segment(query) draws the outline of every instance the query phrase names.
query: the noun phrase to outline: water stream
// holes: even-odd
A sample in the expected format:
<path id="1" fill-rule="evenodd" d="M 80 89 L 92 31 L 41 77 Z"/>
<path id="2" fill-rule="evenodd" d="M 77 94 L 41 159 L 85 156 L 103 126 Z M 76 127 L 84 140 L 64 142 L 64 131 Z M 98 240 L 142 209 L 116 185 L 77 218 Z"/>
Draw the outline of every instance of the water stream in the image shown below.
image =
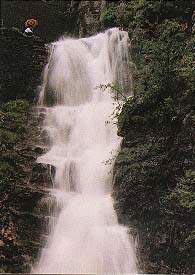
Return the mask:
<path id="1" fill-rule="evenodd" d="M 112 176 L 113 160 L 120 146 L 121 139 L 117 135 L 117 128 L 112 117 L 113 111 L 117 104 L 113 98 L 112 92 L 109 87 L 104 92 L 99 86 L 111 83 L 116 83 L 125 89 L 129 85 L 128 72 L 128 32 L 121 31 L 116 27 L 98 35 L 87 38 L 79 39 L 62 38 L 50 46 L 51 54 L 44 73 L 44 81 L 40 95 L 39 104 L 44 107 L 46 115 L 44 127 L 49 137 L 49 149 L 47 153 L 38 158 L 37 162 L 51 165 L 56 168 L 53 183 L 54 187 L 50 191 L 58 206 L 58 211 L 52 214 L 55 216 L 54 223 L 45 246 L 42 250 L 40 259 L 33 269 L 33 273 L 66 273 L 73 274 L 78 273 L 109 274 L 136 273 L 136 259 L 133 239 L 127 234 L 127 228 L 118 224 L 116 213 L 113 207 L 112 192 Z"/>

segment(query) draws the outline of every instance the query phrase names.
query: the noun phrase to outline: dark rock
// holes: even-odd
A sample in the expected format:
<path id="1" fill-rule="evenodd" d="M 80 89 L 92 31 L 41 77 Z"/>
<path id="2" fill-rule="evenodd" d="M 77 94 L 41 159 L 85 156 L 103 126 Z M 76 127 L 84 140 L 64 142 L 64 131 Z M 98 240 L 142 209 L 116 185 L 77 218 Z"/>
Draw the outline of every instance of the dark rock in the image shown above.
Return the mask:
<path id="1" fill-rule="evenodd" d="M 34 185 L 39 185 L 40 187 L 44 187 L 51 188 L 52 186 L 52 170 L 55 168 L 53 168 L 49 165 L 47 165 L 39 163 L 35 163 L 32 168 L 32 171 L 31 176 L 29 180 L 29 184 L 33 186 Z"/>
<path id="2" fill-rule="evenodd" d="M 44 44 L 42 40 L 35 37 L 26 37 L 21 33 L 14 29 L 6 29 L 3 34 L 0 38 L 0 48 L 1 46 L 0 61 L 1 72 L 0 79 L 0 101 L 3 102 L 20 98 L 24 98 L 33 101 L 36 95 L 36 88 L 40 83 L 41 73 L 44 65 L 46 61 L 46 50 Z"/>
<path id="3" fill-rule="evenodd" d="M 170 129 L 168 124 L 164 125 L 164 129 L 154 129 L 153 125 L 148 124 L 147 117 L 140 119 L 136 114 L 136 109 L 131 119 L 131 108 L 129 105 L 129 111 L 125 106 L 122 113 L 123 119 L 119 119 L 119 126 L 120 132 L 124 137 L 121 150 L 118 155 L 115 163 L 114 172 L 114 197 L 116 201 L 115 207 L 118 213 L 119 221 L 133 229 L 135 238 L 139 235 L 139 243 L 138 247 L 139 255 L 139 263 L 141 270 L 147 273 L 190 273 L 193 269 L 193 254 L 192 249 L 194 240 L 193 233 L 193 216 L 192 214 L 194 206 L 193 192 L 194 188 L 194 141 L 191 136 L 194 136 L 194 128 L 191 122 L 194 115 L 194 110 L 184 116 L 186 123 L 181 122 L 177 126 Z M 142 123 L 145 119 L 147 123 Z M 193 241 L 189 241 L 192 237 Z M 139 111 L 139 104 L 137 108 Z"/>
<path id="4" fill-rule="evenodd" d="M 37 254 L 42 242 L 41 232 L 45 229 L 48 222 L 41 213 L 37 214 L 37 203 L 49 192 L 44 188 L 50 186 L 50 179 L 45 169 L 35 169 L 37 157 L 44 152 L 44 139 L 41 134 L 39 125 L 40 120 L 36 113 L 32 111 L 30 104 L 35 96 L 37 85 L 40 85 L 40 78 L 44 63 L 46 62 L 47 56 L 43 41 L 38 38 L 28 38 L 16 30 L 11 29 L 7 29 L 1 37 L 1 59 L 0 63 L 2 71 L 0 78 L 1 87 L 0 92 L 1 105 L 0 108 L 0 184 L 1 195 L 0 204 L 0 213 L 1 225 L 0 229 L 1 247 L 0 258 L 1 256 L 1 272 L 7 273 L 14 272 L 30 272 L 30 265 Z"/>

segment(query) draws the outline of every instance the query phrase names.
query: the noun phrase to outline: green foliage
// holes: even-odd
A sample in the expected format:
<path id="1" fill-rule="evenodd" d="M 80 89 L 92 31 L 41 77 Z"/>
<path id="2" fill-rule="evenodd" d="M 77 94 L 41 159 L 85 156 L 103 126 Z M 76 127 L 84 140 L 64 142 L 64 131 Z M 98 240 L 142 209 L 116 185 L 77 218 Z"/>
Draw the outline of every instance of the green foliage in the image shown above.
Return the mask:
<path id="1" fill-rule="evenodd" d="M 100 21 L 102 25 L 106 28 L 115 27 L 117 24 L 117 20 L 116 22 L 117 16 L 116 14 L 117 10 L 115 5 L 110 5 L 107 9 L 107 7 L 104 9 L 103 10 L 100 17 Z"/>
<path id="2" fill-rule="evenodd" d="M 108 28 L 108 27 L 119 26 L 126 28 L 129 28 L 130 33 L 135 29 L 141 28 L 148 29 L 162 23 L 166 19 L 170 20 L 175 19 L 179 20 L 183 22 L 190 22 L 191 16 L 193 9 L 192 1 L 182 1 L 178 0 L 174 1 L 164 1 L 156 0 L 158 1 L 146 0 L 133 0 L 129 1 L 122 1 L 119 3 L 115 2 L 110 3 L 108 2 L 106 6 L 103 10 L 101 16 L 101 20 L 103 27 Z"/>
<path id="3" fill-rule="evenodd" d="M 27 119 L 29 108 L 29 103 L 24 100 L 16 100 L 14 101 L 10 101 L 2 105 L 0 109 L 0 168 L 0 188 L 3 189 L 9 186 L 13 179 L 19 175 L 19 170 L 18 172 L 15 170 L 17 165 L 16 164 L 17 160 L 15 150 L 17 149 L 18 143 L 22 141 L 26 133 Z"/>
<path id="4" fill-rule="evenodd" d="M 194 118 L 195 96 L 194 92 L 195 82 L 195 38 L 191 32 L 191 17 L 193 9 L 190 1 L 164 1 L 134 0 L 126 3 L 126 12 L 129 16 L 128 20 L 120 24 L 128 30 L 131 42 L 131 57 L 136 66 L 133 72 L 134 90 L 134 97 L 126 99 L 118 119 L 119 136 L 124 137 L 122 149 L 117 158 L 115 166 L 115 187 L 116 205 L 121 221 L 137 229 L 141 237 L 141 246 L 140 250 L 142 262 L 146 253 L 148 258 L 143 268 L 146 273 L 185 273 L 192 272 L 194 259 L 192 251 L 194 243 L 193 216 L 195 203 L 194 190 L 194 169 L 193 165 L 194 157 L 193 139 L 195 122 Z M 187 29 L 182 25 L 187 22 Z"/>
<path id="5" fill-rule="evenodd" d="M 13 113 L 11 112 L 18 113 L 26 113 L 29 107 L 29 102 L 25 100 L 13 100 L 15 101 L 10 101 L 1 105 L 1 110 L 5 112 L 9 112 Z"/>
<path id="6" fill-rule="evenodd" d="M 167 123 L 171 125 L 178 117 L 180 110 L 177 104 L 179 97 L 188 97 L 193 93 L 195 84 L 195 67 L 193 66 L 194 58 L 192 53 L 194 40 L 190 38 L 180 30 L 180 25 L 175 21 L 169 21 L 165 20 L 163 24 L 159 25 L 155 32 L 158 39 L 149 39 L 148 36 L 137 39 L 136 34 L 133 35 L 133 39 L 135 39 L 132 56 L 134 61 L 137 65 L 137 69 L 134 73 L 134 92 L 137 98 L 135 105 L 138 110 L 139 105 L 142 112 L 146 116 L 149 124 L 155 127 L 161 127 Z M 127 110 L 130 111 L 133 106 L 128 105 Z"/>
<path id="7" fill-rule="evenodd" d="M 194 211 L 195 209 L 195 195 L 194 191 L 195 181 L 195 171 L 193 170 L 187 170 L 184 176 L 181 178 L 176 187 L 170 194 L 168 197 L 168 198 L 172 204 L 173 202 L 177 207 L 179 206 L 187 211 Z"/>
<path id="8" fill-rule="evenodd" d="M 0 124 L 1 133 L 0 133 L 2 141 L 7 142 L 11 141 L 12 138 L 13 140 L 15 135 L 15 143 L 17 139 L 17 138 L 21 138 L 25 132 L 25 125 L 27 117 L 26 116 L 29 108 L 29 104 L 27 101 L 23 100 L 14 100 L 16 101 L 11 101 L 2 105 L 1 107 Z M 6 138 L 7 135 L 7 140 Z"/>

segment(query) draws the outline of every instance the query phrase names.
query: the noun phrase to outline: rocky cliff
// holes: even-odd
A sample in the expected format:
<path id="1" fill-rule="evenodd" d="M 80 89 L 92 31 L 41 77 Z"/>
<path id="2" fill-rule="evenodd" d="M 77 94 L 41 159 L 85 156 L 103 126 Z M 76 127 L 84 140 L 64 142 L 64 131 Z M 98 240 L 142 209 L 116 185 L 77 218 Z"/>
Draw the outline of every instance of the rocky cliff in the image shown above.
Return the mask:
<path id="1" fill-rule="evenodd" d="M 182 98 L 180 102 L 175 103 L 175 108 L 181 108 L 176 115 L 168 118 L 169 121 L 163 125 L 155 125 L 154 121 L 150 121 L 148 113 L 152 114 L 151 106 L 147 106 L 138 99 L 126 104 L 120 116 L 119 123 L 119 135 L 123 137 L 122 147 L 115 164 L 115 174 L 114 195 L 116 202 L 116 207 L 119 217 L 121 223 L 128 225 L 138 239 L 138 250 L 141 270 L 147 273 L 189 273 L 193 271 L 194 266 L 193 249 L 194 241 L 193 220 L 194 198 L 194 183 L 195 179 L 194 162 L 195 114 L 193 104 L 195 101 L 194 95 L 187 95 Z"/>
<path id="2" fill-rule="evenodd" d="M 39 126 L 40 120 L 33 108 L 33 102 L 36 97 L 37 87 L 40 83 L 43 66 L 46 61 L 47 57 L 46 49 L 42 40 L 36 37 L 33 38 L 25 37 L 17 31 L 12 29 L 6 29 L 4 33 L 1 37 L 1 62 L 0 97 L 1 101 L 0 112 L 0 180 L 1 199 L 0 200 L 1 209 L 0 214 L 1 223 L 0 234 L 1 238 L 0 243 L 1 251 L 0 255 L 1 259 L 1 272 L 28 272 L 34 256 L 36 255 L 41 242 L 41 236 L 42 226 L 45 218 L 40 215 L 37 208 L 37 204 L 46 192 L 44 188 L 50 182 L 46 172 L 47 168 L 38 166 L 35 163 L 37 156 L 43 151 L 41 133 Z"/>

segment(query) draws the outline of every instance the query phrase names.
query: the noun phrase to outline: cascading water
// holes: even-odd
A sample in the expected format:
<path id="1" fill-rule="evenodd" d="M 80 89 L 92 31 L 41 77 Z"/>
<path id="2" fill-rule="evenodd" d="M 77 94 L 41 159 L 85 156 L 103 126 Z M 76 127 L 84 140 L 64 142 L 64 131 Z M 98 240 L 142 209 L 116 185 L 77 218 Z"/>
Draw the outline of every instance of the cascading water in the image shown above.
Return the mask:
<path id="1" fill-rule="evenodd" d="M 136 260 L 133 242 L 127 232 L 127 228 L 118 224 L 111 197 L 112 187 L 112 170 L 113 162 L 108 162 L 105 166 L 105 162 L 114 156 L 119 148 L 121 139 L 117 135 L 117 128 L 110 117 L 115 107 L 115 102 L 109 89 L 103 92 L 100 88 L 100 84 L 117 83 L 125 87 L 128 78 L 123 76 L 127 73 L 128 61 L 128 32 L 120 31 L 117 27 L 102 33 L 85 39 L 62 39 L 52 44 L 50 58 L 45 70 L 44 81 L 40 95 L 40 104 L 53 104 L 53 107 L 45 107 L 46 113 L 45 125 L 50 141 L 50 151 L 38 158 L 38 162 L 52 165 L 55 169 L 54 184 L 51 194 L 56 198 L 59 209 L 55 223 L 48 238 L 46 246 L 42 251 L 40 259 L 32 272 L 37 273 L 67 273 L 71 274 L 80 273 L 110 274 L 129 273 L 136 273 Z"/>

